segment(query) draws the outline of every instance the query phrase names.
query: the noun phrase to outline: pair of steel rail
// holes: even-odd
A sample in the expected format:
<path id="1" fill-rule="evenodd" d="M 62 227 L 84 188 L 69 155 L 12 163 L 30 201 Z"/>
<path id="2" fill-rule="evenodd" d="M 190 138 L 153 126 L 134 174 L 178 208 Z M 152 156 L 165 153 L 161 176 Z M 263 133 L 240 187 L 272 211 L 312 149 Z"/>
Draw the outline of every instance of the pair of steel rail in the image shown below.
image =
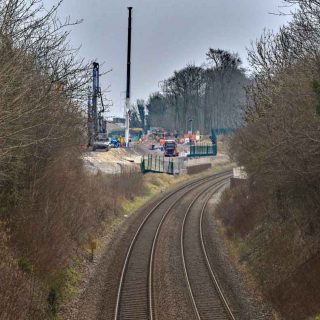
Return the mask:
<path id="1" fill-rule="evenodd" d="M 199 179 L 184 185 L 168 194 L 157 203 L 148 213 L 143 220 L 135 234 L 129 246 L 124 262 L 119 283 L 114 314 L 114 320 L 122 320 L 121 312 L 121 301 L 124 291 L 125 278 L 129 267 L 129 262 L 133 252 L 134 247 L 142 230 L 159 207 L 169 199 L 177 195 L 183 190 L 183 194 L 177 197 L 164 212 L 159 222 L 156 222 L 156 228 L 153 234 L 151 249 L 148 258 L 148 263 L 149 267 L 146 288 L 147 292 L 140 291 L 140 296 L 146 293 L 147 297 L 148 310 L 145 310 L 145 319 L 155 320 L 155 315 L 153 304 L 154 297 L 153 290 L 153 271 L 155 251 L 160 231 L 165 220 L 174 206 L 178 203 L 181 198 L 205 183 L 212 182 L 214 184 L 197 194 L 186 211 L 182 224 L 180 242 L 182 257 L 182 263 L 191 303 L 197 320 L 201 320 L 201 316 L 197 305 L 189 278 L 189 274 L 188 267 L 186 263 L 185 254 L 184 238 L 186 221 L 193 206 L 200 197 L 206 192 L 211 191 L 204 203 L 200 215 L 199 232 L 203 257 L 207 266 L 213 284 L 225 309 L 227 316 L 230 320 L 235 320 L 233 313 L 214 273 L 208 258 L 203 235 L 203 216 L 208 203 L 212 195 L 226 183 L 230 177 L 230 172 L 225 172 L 211 176 Z M 143 299 L 146 297 L 139 296 L 139 292 L 133 293 L 132 299 L 134 303 L 139 303 L 139 299 Z M 133 313 L 131 319 L 142 319 L 143 315 L 138 315 Z M 136 264 L 137 274 L 142 272 Z M 127 304 L 126 308 L 131 308 Z M 145 257 L 148 253 L 144 252 Z M 211 188 L 214 188 L 212 193 Z"/>

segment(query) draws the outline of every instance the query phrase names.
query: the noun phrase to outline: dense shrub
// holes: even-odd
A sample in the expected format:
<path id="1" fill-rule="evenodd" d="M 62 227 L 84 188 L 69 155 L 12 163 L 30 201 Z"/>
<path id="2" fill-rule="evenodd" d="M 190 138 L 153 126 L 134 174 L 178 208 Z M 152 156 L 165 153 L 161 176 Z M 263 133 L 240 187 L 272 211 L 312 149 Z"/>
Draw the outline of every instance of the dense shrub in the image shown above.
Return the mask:
<path id="1" fill-rule="evenodd" d="M 232 238 L 243 237 L 247 236 L 254 228 L 257 224 L 259 220 L 259 215 L 261 211 L 261 197 L 257 196 L 256 193 L 253 197 L 250 193 L 250 189 L 247 185 L 243 184 L 243 185 L 231 190 L 227 190 L 222 194 L 222 198 L 216 210 L 219 217 L 222 221 L 226 229 L 227 235 Z"/>
<path id="2" fill-rule="evenodd" d="M 278 34 L 266 33 L 257 41 L 255 46 L 249 53 L 250 61 L 254 71 L 255 81 L 253 86 L 249 90 L 249 103 L 246 112 L 246 125 L 236 133 L 231 142 L 231 154 L 238 163 L 246 168 L 249 176 L 250 184 L 263 191 L 266 197 L 274 203 L 278 213 L 284 218 L 293 218 L 299 222 L 301 232 L 308 236 L 312 233 L 314 240 L 319 242 L 320 218 L 319 184 L 320 174 L 319 160 L 320 154 L 320 117 L 318 112 L 319 96 L 319 31 L 320 4 L 315 0 L 301 1 L 289 1 L 297 4 L 297 9 L 293 15 L 291 23 L 280 30 Z"/>
<path id="3" fill-rule="evenodd" d="M 0 320 L 23 319 L 41 319 L 52 318 L 61 299 L 61 287 L 65 284 L 66 274 L 73 259 L 84 253 L 83 247 L 103 229 L 104 225 L 122 210 L 119 204 L 121 198 L 131 199 L 143 191 L 142 176 L 135 172 L 126 172 L 118 176 L 91 175 L 84 169 L 82 159 L 82 146 L 85 142 L 86 122 L 83 110 L 87 97 L 87 85 L 90 80 L 88 65 L 77 59 L 77 52 L 68 46 L 68 26 L 73 23 L 67 19 L 65 24 L 61 24 L 56 15 L 59 5 L 48 11 L 44 9 L 41 0 L 0 0 Z"/>
<path id="4" fill-rule="evenodd" d="M 266 31 L 257 42 L 249 53 L 250 62 L 254 73 L 254 85 L 248 89 L 248 105 L 246 111 L 245 126 L 236 132 L 230 143 L 231 156 L 248 172 L 248 190 L 233 190 L 225 196 L 225 201 L 220 206 L 220 213 L 230 235 L 237 235 L 241 246 L 241 259 L 248 264 L 265 294 L 274 304 L 285 319 L 303 319 L 315 315 L 320 308 L 318 288 L 320 284 L 320 278 L 315 276 L 319 258 L 320 232 L 320 203 L 319 199 L 320 185 L 320 168 L 319 164 L 320 148 L 319 83 L 320 4 L 318 0 L 286 0 L 296 5 L 291 22 L 275 34 Z M 304 283 L 314 283 L 309 288 Z M 308 275 L 302 275 L 307 269 Z"/>

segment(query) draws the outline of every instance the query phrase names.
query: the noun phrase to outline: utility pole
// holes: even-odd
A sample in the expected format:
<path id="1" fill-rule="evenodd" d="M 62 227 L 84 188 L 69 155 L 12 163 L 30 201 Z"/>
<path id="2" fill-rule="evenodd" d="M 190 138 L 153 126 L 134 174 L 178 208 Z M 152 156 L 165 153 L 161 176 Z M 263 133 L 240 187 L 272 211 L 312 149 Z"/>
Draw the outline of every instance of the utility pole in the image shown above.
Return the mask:
<path id="1" fill-rule="evenodd" d="M 132 7 L 128 7 L 129 12 L 128 23 L 128 37 L 127 58 L 127 77 L 126 96 L 125 117 L 126 124 L 125 135 L 125 141 L 127 148 L 129 145 L 129 134 L 130 122 L 129 124 L 130 118 L 129 120 L 130 114 L 130 94 L 131 66 L 131 33 L 132 29 L 131 25 L 132 19 Z"/>

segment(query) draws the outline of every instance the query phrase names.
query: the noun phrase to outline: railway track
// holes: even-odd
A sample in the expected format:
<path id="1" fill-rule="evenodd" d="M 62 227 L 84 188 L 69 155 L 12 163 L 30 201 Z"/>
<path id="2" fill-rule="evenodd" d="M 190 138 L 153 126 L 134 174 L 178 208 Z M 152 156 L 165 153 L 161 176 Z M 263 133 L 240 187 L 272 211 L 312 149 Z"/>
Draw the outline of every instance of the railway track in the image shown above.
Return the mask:
<path id="1" fill-rule="evenodd" d="M 184 196 L 200 187 L 202 188 L 199 196 L 206 190 L 229 177 L 229 173 L 223 173 L 200 179 L 189 184 L 185 185 L 169 194 L 155 205 L 148 213 L 138 229 L 131 242 L 123 265 L 117 296 L 114 315 L 114 320 L 139 319 L 139 320 L 148 319 L 153 320 L 155 317 L 153 306 L 153 291 L 154 293 L 153 280 L 154 254 L 157 243 L 158 235 L 162 225 L 172 209 Z"/>
<path id="2" fill-rule="evenodd" d="M 185 278 L 187 283 L 188 291 L 196 319 L 201 320 L 217 319 L 218 320 L 235 320 L 236 318 L 222 290 L 217 278 L 209 261 L 203 234 L 203 216 L 209 201 L 213 194 L 219 190 L 225 184 L 224 180 L 213 187 L 213 189 L 205 199 L 201 210 L 192 210 L 196 201 L 204 195 L 200 193 L 190 204 L 185 214 L 182 225 L 180 238 L 181 242 L 181 255 Z"/>

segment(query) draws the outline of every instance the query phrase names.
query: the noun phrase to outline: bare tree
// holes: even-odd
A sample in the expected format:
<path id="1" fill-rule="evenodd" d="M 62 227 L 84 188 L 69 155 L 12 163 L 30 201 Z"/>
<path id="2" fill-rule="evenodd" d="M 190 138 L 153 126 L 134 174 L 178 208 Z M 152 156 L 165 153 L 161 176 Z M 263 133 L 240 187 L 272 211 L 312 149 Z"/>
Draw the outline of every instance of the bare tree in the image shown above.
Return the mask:
<path id="1" fill-rule="evenodd" d="M 47 300 L 42 295 L 42 285 L 39 281 L 35 284 L 36 272 L 40 272 L 43 265 L 59 267 L 65 257 L 54 238 L 63 238 L 62 233 L 69 239 L 79 226 L 74 223 L 72 228 L 68 221 L 74 218 L 70 216 L 61 217 L 59 224 L 56 219 L 57 213 L 48 202 L 42 207 L 44 182 L 53 177 L 51 169 L 58 163 L 68 163 L 67 158 L 80 159 L 82 142 L 85 130 L 85 120 L 82 114 L 82 104 L 85 98 L 87 84 L 89 80 L 89 66 L 77 57 L 77 50 L 73 50 L 68 43 L 69 27 L 75 24 L 68 19 L 61 23 L 56 14 L 61 2 L 46 11 L 41 0 L 0 0 L 0 225 L 5 221 L 10 228 L 11 242 L 16 245 L 15 252 L 26 258 L 19 264 L 12 251 L 8 250 L 10 254 L 7 260 L 1 259 L 1 281 L 6 279 L 6 292 L 0 287 L 1 300 L 6 303 L 0 305 L 0 319 L 17 319 L 17 313 L 23 318 L 36 319 L 35 315 L 30 313 L 34 308 L 39 310 L 38 318 L 44 319 L 45 315 L 43 304 Z M 51 250 L 45 244 L 48 239 L 55 249 Z M 24 295 L 24 299 L 16 299 L 19 294 Z M 2 258 L 5 249 L 0 248 Z M 55 256 L 59 251 L 61 259 Z M 35 304 L 42 304 L 41 308 Z"/>
<path id="2" fill-rule="evenodd" d="M 317 194 L 320 168 L 318 159 L 320 155 L 320 118 L 318 113 L 319 99 L 319 62 L 320 6 L 318 1 L 309 1 L 286 1 L 299 5 L 297 11 L 293 12 L 291 22 L 280 29 L 278 33 L 265 32 L 249 52 L 249 59 L 254 72 L 254 84 L 248 91 L 248 106 L 246 110 L 246 126 L 239 130 L 232 142 L 232 151 L 235 158 L 241 165 L 245 166 L 253 182 L 275 195 L 281 194 L 283 198 L 291 199 L 290 202 L 293 207 L 303 207 L 301 198 L 308 198 L 309 209 L 303 208 L 308 227 L 312 224 L 319 225 L 319 219 L 314 213 L 320 206 Z"/>
<path id="3" fill-rule="evenodd" d="M 245 86 L 249 85 L 249 80 L 246 76 L 244 70 L 240 68 L 241 61 L 237 55 L 221 50 L 216 50 L 210 49 L 207 55 L 210 65 L 198 67 L 193 65 L 189 65 L 181 70 L 175 71 L 173 76 L 163 82 L 163 95 L 150 96 L 149 107 L 149 120 L 153 125 L 157 124 L 171 130 L 177 130 L 181 132 L 188 131 L 189 120 L 193 119 L 193 126 L 195 130 L 199 130 L 205 134 L 209 134 L 212 128 L 218 129 L 223 128 L 234 128 L 239 126 L 242 122 L 242 111 L 246 101 Z M 159 103 L 161 100 L 161 108 Z"/>

